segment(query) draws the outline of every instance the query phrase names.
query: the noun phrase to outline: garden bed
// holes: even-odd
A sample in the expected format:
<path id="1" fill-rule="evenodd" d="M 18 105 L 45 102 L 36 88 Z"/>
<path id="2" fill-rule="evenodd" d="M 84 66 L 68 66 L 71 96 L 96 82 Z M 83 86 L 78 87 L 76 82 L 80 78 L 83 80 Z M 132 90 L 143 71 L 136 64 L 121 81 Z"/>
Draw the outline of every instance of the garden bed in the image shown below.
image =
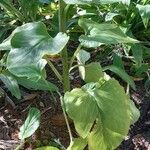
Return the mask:
<path id="1" fill-rule="evenodd" d="M 14 149 L 20 142 L 18 135 L 20 126 L 24 123 L 30 106 L 34 106 L 40 109 L 42 113 L 42 119 L 40 127 L 27 141 L 24 146 L 23 149 L 31 150 L 37 147 L 47 145 L 55 145 L 60 146 L 64 145 L 66 148 L 69 144 L 69 137 L 68 132 L 60 103 L 58 95 L 54 93 L 54 94 L 48 92 L 32 91 L 22 88 L 23 97 L 22 100 L 16 102 L 15 109 L 9 102 L 4 106 L 2 105 L 0 109 L 0 148 L 3 149 Z M 141 80 L 136 82 L 137 87 L 137 91 L 131 91 L 131 98 L 139 109 L 141 114 L 139 121 L 132 126 L 127 137 L 122 143 L 119 148 L 119 150 L 148 150 L 150 147 L 150 101 L 150 97 L 146 96 L 146 92 L 144 86 L 144 81 Z M 71 74 L 74 76 L 74 80 L 72 80 L 72 85 L 77 87 L 81 85 L 81 81 L 78 75 L 78 71 L 76 71 Z M 49 69 L 48 78 L 61 88 L 60 82 L 55 78 L 54 73 L 53 75 Z M 73 135 L 76 136 L 77 134 L 74 128 L 72 121 L 70 119 L 70 124 L 72 128 Z M 9 93 L 7 94 L 11 97 Z"/>

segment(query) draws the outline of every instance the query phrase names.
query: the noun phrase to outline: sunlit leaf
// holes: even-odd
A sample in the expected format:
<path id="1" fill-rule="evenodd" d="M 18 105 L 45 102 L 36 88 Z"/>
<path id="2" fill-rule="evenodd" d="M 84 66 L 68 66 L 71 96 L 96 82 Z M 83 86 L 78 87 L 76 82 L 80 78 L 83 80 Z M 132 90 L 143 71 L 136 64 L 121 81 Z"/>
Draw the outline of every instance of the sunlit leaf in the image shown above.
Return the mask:
<path id="1" fill-rule="evenodd" d="M 14 34 L 11 39 L 11 45 L 12 47 L 7 59 L 7 67 L 10 72 L 19 77 L 25 77 L 39 79 L 42 75 L 42 71 L 45 66 L 47 62 L 43 58 L 44 55 L 54 55 L 60 52 L 66 44 L 68 42 L 69 38 L 66 34 L 62 33 L 59 33 L 53 38 L 49 35 L 44 24 L 40 22 L 36 22 L 32 23 L 27 23 L 20 27 L 18 27 L 19 32 L 15 33 Z"/>
<path id="2" fill-rule="evenodd" d="M 130 105 L 129 99 L 126 95 L 123 89 L 115 79 L 111 79 L 107 80 L 102 79 L 98 82 L 94 83 L 89 83 L 82 87 L 83 88 L 78 88 L 74 89 L 70 92 L 66 92 L 64 99 L 66 110 L 70 118 L 74 121 L 75 127 L 80 136 L 84 138 L 87 137 L 88 139 L 89 150 L 95 150 L 100 149 L 104 150 L 111 149 L 115 149 L 121 142 L 124 139 L 128 132 L 132 118 L 131 120 L 131 109 L 135 107 L 133 104 L 131 108 Z"/>
<path id="3" fill-rule="evenodd" d="M 89 97 L 88 93 L 87 93 L 82 89 L 74 89 L 70 92 L 67 92 L 65 95 L 64 99 L 66 106 L 66 110 L 69 115 L 70 118 L 73 119 L 74 123 L 75 123 L 75 127 L 78 132 L 82 138 L 86 138 L 89 133 L 98 114 L 98 107 L 94 101 L 94 100 L 91 96 L 91 100 Z M 94 85 L 89 85 L 92 86 Z M 76 113 L 79 112 L 81 113 Z M 89 114 L 91 115 L 88 115 Z"/>

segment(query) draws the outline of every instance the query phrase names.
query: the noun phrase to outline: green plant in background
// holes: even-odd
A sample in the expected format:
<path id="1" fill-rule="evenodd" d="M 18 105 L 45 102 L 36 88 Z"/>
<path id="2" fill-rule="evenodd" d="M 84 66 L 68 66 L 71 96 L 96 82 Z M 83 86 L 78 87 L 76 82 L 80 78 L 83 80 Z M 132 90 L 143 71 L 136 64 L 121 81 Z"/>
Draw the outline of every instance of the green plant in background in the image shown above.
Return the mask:
<path id="1" fill-rule="evenodd" d="M 149 41 L 143 41 L 136 36 L 134 24 L 136 21 L 136 17 L 141 15 L 142 24 L 143 24 L 142 29 L 148 28 L 149 24 L 149 11 L 147 11 L 149 6 L 148 1 L 140 2 L 135 6 L 135 2 L 116 0 L 64 0 L 58 0 L 59 10 L 54 16 L 52 21 L 58 18 L 59 28 L 59 33 L 56 33 L 57 29 L 56 27 L 51 37 L 44 23 L 40 22 L 34 22 L 26 23 L 16 28 L 9 37 L 0 44 L 1 53 L 5 51 L 7 55 L 3 55 L 0 64 L 0 78 L 15 97 L 19 99 L 21 96 L 19 88 L 19 84 L 29 89 L 40 90 L 55 92 L 59 94 L 70 138 L 70 145 L 67 150 L 82 150 L 88 145 L 89 150 L 104 150 L 117 148 L 128 133 L 131 124 L 133 124 L 139 119 L 139 112 L 118 81 L 106 74 L 105 70 L 110 70 L 118 75 L 131 86 L 132 89 L 136 89 L 135 84 L 131 77 L 125 72 L 124 65 L 122 59 L 119 54 L 114 54 L 113 64 L 108 66 L 103 67 L 97 62 L 93 62 L 89 63 L 90 55 L 88 51 L 100 47 L 120 45 L 123 48 L 127 58 L 129 58 L 130 50 L 132 50 L 133 56 L 132 61 L 140 68 L 144 62 L 143 54 L 149 43 Z M 33 133 L 38 128 L 39 124 L 40 112 L 34 108 L 29 111 L 29 115 L 21 129 L 20 134 L 20 139 L 23 141 Z M 80 88 L 71 89 L 70 82 L 70 71 L 78 67 L 81 78 L 85 81 L 85 85 Z M 46 80 L 46 76 L 45 64 L 48 64 L 62 84 L 63 86 L 63 96 L 61 96 L 60 92 L 56 85 Z M 24 16 L 25 21 L 22 23 L 30 21 L 27 18 L 29 13 L 31 22 L 37 20 L 38 9 L 37 5 L 32 13 L 30 9 L 29 4 L 25 7 L 29 9 L 22 8 L 23 13 L 20 17 L 20 22 Z M 61 74 L 49 59 L 49 56 L 53 56 L 59 54 L 62 60 L 62 72 Z M 75 139 L 72 135 L 66 113 L 73 121 L 79 137 Z M 77 48 L 71 58 L 68 51 L 72 51 L 66 43 L 75 39 L 78 44 Z M 13 14 L 19 18 L 16 9 L 10 7 L 9 11 L 15 10 Z M 125 12 L 127 13 L 127 17 L 121 15 Z M 57 149 L 50 147 L 45 147 L 45 149 Z M 133 7 L 136 11 L 130 12 Z M 106 9 L 109 13 L 104 14 Z M 112 10 L 116 10 L 118 12 L 112 12 Z M 37 126 L 33 129 L 32 125 Z M 22 0 L 20 3 L 24 6 Z M 74 36 L 75 32 L 78 36 Z M 146 33 L 142 36 L 146 37 Z M 148 70 L 143 71 L 148 73 Z M 141 25 L 140 21 L 139 26 Z"/>

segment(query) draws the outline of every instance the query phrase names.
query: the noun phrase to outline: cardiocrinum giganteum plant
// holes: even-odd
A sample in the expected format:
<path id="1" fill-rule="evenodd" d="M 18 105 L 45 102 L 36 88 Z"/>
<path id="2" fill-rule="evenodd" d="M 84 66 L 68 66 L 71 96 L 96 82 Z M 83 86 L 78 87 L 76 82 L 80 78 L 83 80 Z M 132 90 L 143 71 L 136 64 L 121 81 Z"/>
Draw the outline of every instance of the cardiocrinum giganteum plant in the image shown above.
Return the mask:
<path id="1" fill-rule="evenodd" d="M 91 48 L 92 49 L 106 45 L 116 44 L 133 45 L 140 42 L 126 35 L 125 30 L 113 23 L 103 23 L 97 22 L 91 17 L 98 17 L 99 13 L 95 15 L 80 15 L 80 6 L 95 6 L 113 3 L 123 3 L 123 5 L 129 5 L 130 1 L 114 0 L 59 0 L 59 9 L 58 13 L 59 27 L 59 33 L 52 37 L 48 32 L 44 23 L 40 22 L 30 22 L 16 28 L 9 37 L 0 44 L 0 51 L 7 51 L 2 59 L 1 58 L 0 78 L 15 97 L 19 99 L 21 96 L 19 88 L 19 84 L 27 88 L 43 90 L 60 93 L 58 87 L 52 83 L 46 80 L 46 71 L 45 67 L 47 63 L 61 83 L 63 84 L 63 96 L 60 95 L 64 115 L 65 115 L 67 125 L 70 138 L 70 145 L 67 150 L 83 150 L 86 146 L 90 150 L 112 150 L 118 147 L 128 133 L 131 124 L 135 123 L 139 117 L 139 112 L 118 81 L 106 74 L 104 71 L 108 69 L 113 71 L 119 75 L 135 90 L 135 85 L 133 81 L 124 70 L 119 69 L 114 66 L 103 68 L 101 66 L 98 62 L 92 62 L 88 63 L 90 58 L 90 53 L 83 49 Z M 39 125 L 38 119 L 40 118 L 39 111 L 34 108 L 28 113 L 31 113 L 30 117 L 34 116 L 36 119 L 27 118 L 26 124 L 22 126 L 20 136 L 22 141 L 33 133 L 27 129 L 34 124 L 30 121 L 36 120 L 36 127 L 32 130 L 35 131 Z M 72 57 L 68 57 L 68 50 L 71 50 L 66 46 L 69 42 L 72 29 L 76 27 L 81 31 L 79 36 L 76 40 L 79 44 Z M 71 89 L 70 82 L 70 73 L 74 68 L 78 68 L 80 73 L 81 78 L 85 81 L 85 84 L 80 88 Z M 60 55 L 62 62 L 62 75 L 54 65 L 48 58 L 56 54 Z M 67 116 L 72 119 L 79 137 L 75 139 L 72 135 L 67 118 Z"/>

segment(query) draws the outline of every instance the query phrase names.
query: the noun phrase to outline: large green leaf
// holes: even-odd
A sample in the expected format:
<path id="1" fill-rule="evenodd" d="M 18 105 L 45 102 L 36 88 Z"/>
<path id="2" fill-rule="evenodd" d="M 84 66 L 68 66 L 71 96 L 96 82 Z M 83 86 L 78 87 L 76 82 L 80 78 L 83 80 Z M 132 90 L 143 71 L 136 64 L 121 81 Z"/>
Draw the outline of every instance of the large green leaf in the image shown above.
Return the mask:
<path id="1" fill-rule="evenodd" d="M 40 119 L 41 115 L 39 110 L 36 108 L 32 107 L 31 109 L 30 107 L 29 113 L 27 119 L 26 119 L 24 124 L 21 126 L 19 134 L 19 138 L 22 140 L 23 140 L 28 137 L 29 137 L 36 131 L 40 124 Z"/>
<path id="2" fill-rule="evenodd" d="M 44 67 L 46 64 L 46 60 L 45 60 L 41 58 L 45 55 L 53 55 L 59 53 L 64 47 L 67 43 L 69 39 L 69 38 L 66 34 L 60 33 L 59 33 L 53 38 L 48 34 L 46 28 L 44 24 L 40 22 L 36 22 L 32 23 L 28 23 L 19 28 L 19 32 L 16 33 L 12 36 L 11 41 L 11 45 L 12 47 L 7 59 L 7 67 L 10 72 L 17 76 L 21 77 L 25 77 L 39 79 L 42 75 L 42 71 Z"/>
<path id="3" fill-rule="evenodd" d="M 2 72 L 4 73 L 0 74 L 0 80 L 2 80 L 2 81 L 6 86 L 11 93 L 13 95 L 18 99 L 22 98 L 21 97 L 21 95 L 17 81 L 9 72 Z"/>
<path id="4" fill-rule="evenodd" d="M 126 95 L 123 88 L 119 84 L 115 79 L 111 79 L 107 80 L 102 79 L 98 82 L 94 83 L 89 83 L 84 86 L 81 88 L 74 89 L 70 92 L 67 92 L 64 97 L 65 107 L 66 105 L 66 110 L 70 118 L 74 120 L 75 127 L 80 136 L 85 138 L 86 136 L 88 139 L 89 150 L 96 150 L 103 149 L 101 150 L 115 149 L 121 142 L 127 134 L 130 126 L 131 120 L 131 108 L 129 104 L 129 99 Z"/>
<path id="5" fill-rule="evenodd" d="M 109 4 L 118 2 L 122 2 L 122 3 L 130 5 L 128 4 L 130 4 L 130 0 L 63 0 L 68 4 Z"/>
<path id="6" fill-rule="evenodd" d="M 103 44 L 109 44 L 126 43 L 137 43 L 138 41 L 134 39 L 127 36 L 118 26 L 114 24 L 106 23 L 100 24 L 95 22 L 91 20 L 82 18 L 81 20 L 80 18 L 78 24 L 84 29 L 85 33 L 85 35 L 81 35 L 79 39 L 79 40 L 83 46 L 88 47 L 97 47 Z"/>

